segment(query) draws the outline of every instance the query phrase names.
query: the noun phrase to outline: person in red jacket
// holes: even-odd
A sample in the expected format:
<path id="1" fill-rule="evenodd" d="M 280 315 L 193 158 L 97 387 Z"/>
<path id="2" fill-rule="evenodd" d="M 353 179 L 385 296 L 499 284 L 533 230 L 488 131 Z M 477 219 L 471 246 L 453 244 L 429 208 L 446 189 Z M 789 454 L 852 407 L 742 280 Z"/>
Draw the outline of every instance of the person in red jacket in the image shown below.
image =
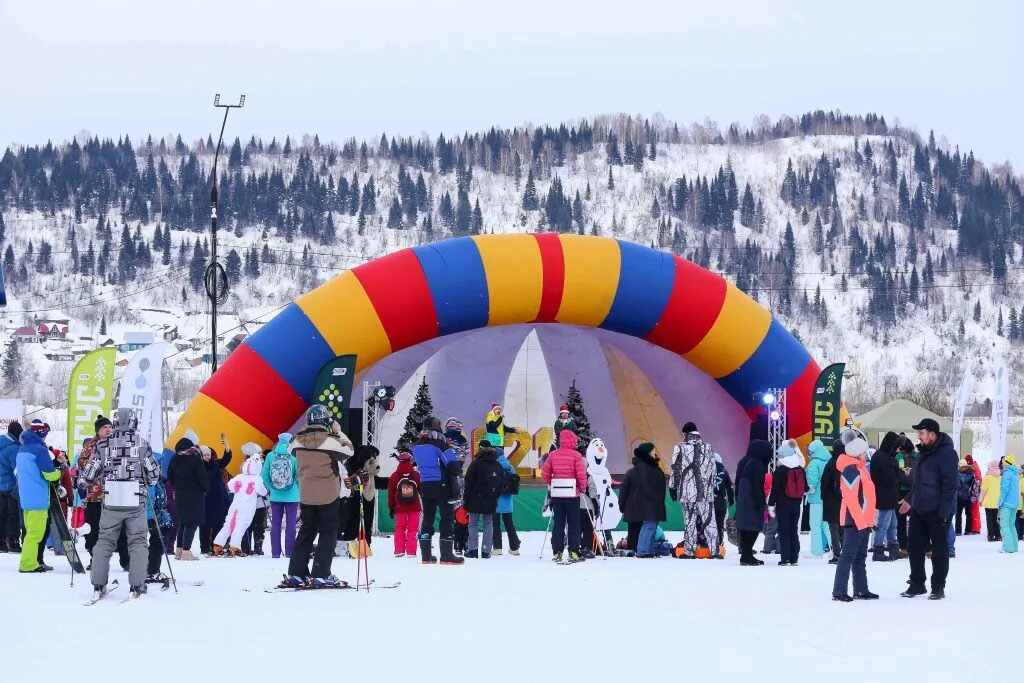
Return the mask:
<path id="1" fill-rule="evenodd" d="M 560 448 L 550 452 L 542 468 L 542 476 L 549 489 L 553 514 L 552 550 L 554 554 L 554 561 L 561 562 L 566 542 L 565 536 L 567 523 L 568 525 L 569 562 L 579 562 L 581 532 L 580 527 L 580 494 L 586 490 L 587 475 L 583 457 L 576 449 L 578 442 L 576 434 L 568 430 L 563 430 L 559 436 Z"/>
<path id="2" fill-rule="evenodd" d="M 980 487 L 983 480 L 983 475 L 979 463 L 974 459 L 972 455 L 969 454 L 964 457 L 972 467 L 977 484 L 972 491 L 971 518 L 969 529 L 965 529 L 965 535 L 975 535 L 980 534 L 981 530 L 980 495 Z M 979 495 L 974 495 L 975 491 Z"/>
<path id="3" fill-rule="evenodd" d="M 395 521 L 394 546 L 395 557 L 416 556 L 417 536 L 422 507 L 420 496 L 420 474 L 415 468 L 412 455 L 406 451 L 398 455 L 399 464 L 388 480 L 388 508 L 392 517 Z"/>

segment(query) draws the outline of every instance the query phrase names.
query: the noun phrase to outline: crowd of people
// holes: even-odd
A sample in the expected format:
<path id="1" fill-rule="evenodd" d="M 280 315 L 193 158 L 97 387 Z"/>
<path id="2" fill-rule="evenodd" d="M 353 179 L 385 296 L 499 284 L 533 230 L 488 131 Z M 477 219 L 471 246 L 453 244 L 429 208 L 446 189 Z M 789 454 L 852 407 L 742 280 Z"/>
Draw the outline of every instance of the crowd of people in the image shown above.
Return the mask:
<path id="1" fill-rule="evenodd" d="M 289 561 L 284 587 L 328 588 L 342 585 L 332 572 L 333 558 L 369 553 L 378 491 L 386 492 L 387 509 L 394 522 L 394 556 L 418 558 L 425 564 L 456 565 L 502 553 L 505 534 L 510 555 L 519 555 L 520 541 L 512 517 L 520 479 L 504 452 L 505 434 L 518 431 L 505 423 L 501 405 L 493 404 L 474 458 L 461 420 L 428 417 L 410 451 L 396 454 L 397 467 L 389 477 L 379 476 L 379 451 L 371 445 L 354 446 L 325 406 L 313 405 L 306 413 L 305 426 L 294 435 L 284 432 L 268 451 L 251 442 L 242 445 L 238 475 L 226 474 L 235 454 L 222 433 L 220 454 L 187 429 L 162 469 L 148 444 L 136 434 L 132 411 L 119 411 L 114 421 L 99 415 L 75 462 L 44 444 L 50 427 L 35 419 L 26 431 L 15 421 L 0 438 L 0 551 L 21 553 L 20 572 L 41 573 L 53 569 L 43 561 L 47 544 L 60 551 L 51 519 L 52 502 L 76 509 L 97 596 L 106 590 L 110 560 L 115 551 L 136 595 L 149 583 L 169 581 L 160 570 L 164 552 L 181 561 L 196 561 L 195 540 L 199 535 L 199 553 L 208 557 L 262 555 L 269 518 L 271 555 Z M 812 440 L 805 456 L 794 439 L 773 448 L 769 441 L 752 437 L 733 477 L 694 423 L 686 423 L 667 463 L 649 441 L 635 446 L 631 465 L 616 489 L 606 466 L 607 450 L 598 437 L 582 445 L 567 406 L 560 407 L 553 446 L 538 464 L 547 492 L 544 504 L 554 561 L 572 563 L 600 554 L 625 554 L 639 558 L 724 559 L 727 537 L 738 547 L 741 566 L 763 566 L 754 547 L 763 534 L 762 556 L 779 554 L 779 566 L 796 566 L 801 558 L 801 521 L 810 537 L 809 559 L 825 559 L 835 566 L 834 601 L 876 600 L 868 585 L 866 561 L 885 562 L 910 559 L 907 598 L 926 593 L 926 558 L 931 557 L 930 598 L 941 600 L 957 536 L 980 533 L 984 509 L 988 541 L 1001 543 L 1000 552 L 1016 553 L 1024 528 L 1021 472 L 1011 454 L 991 461 L 984 473 L 970 455 L 960 460 L 950 437 L 931 418 L 914 425 L 918 441 L 889 431 L 873 449 L 864 434 L 850 425 L 830 444 Z M 670 545 L 660 525 L 668 519 L 666 496 L 679 504 L 684 526 L 683 541 Z M 610 530 L 625 520 L 627 537 L 614 546 Z M 434 555 L 435 524 L 439 536 L 438 557 Z"/>

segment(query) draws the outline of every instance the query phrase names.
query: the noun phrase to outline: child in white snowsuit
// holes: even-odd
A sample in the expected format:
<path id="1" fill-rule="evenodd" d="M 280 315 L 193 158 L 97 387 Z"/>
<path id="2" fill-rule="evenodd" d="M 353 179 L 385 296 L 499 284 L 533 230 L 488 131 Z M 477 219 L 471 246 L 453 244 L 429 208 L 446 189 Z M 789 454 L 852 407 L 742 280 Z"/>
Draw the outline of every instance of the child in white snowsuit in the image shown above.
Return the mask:
<path id="1" fill-rule="evenodd" d="M 230 540 L 227 553 L 233 557 L 242 554 L 240 549 L 243 536 L 253 520 L 260 498 L 269 495 L 262 478 L 263 461 L 262 450 L 256 443 L 249 442 L 242 446 L 242 451 L 247 457 L 241 468 L 241 472 L 228 482 L 227 487 L 234 497 L 229 508 L 225 522 L 215 539 L 213 549 L 214 555 L 221 554 L 224 550 L 224 545 Z"/>

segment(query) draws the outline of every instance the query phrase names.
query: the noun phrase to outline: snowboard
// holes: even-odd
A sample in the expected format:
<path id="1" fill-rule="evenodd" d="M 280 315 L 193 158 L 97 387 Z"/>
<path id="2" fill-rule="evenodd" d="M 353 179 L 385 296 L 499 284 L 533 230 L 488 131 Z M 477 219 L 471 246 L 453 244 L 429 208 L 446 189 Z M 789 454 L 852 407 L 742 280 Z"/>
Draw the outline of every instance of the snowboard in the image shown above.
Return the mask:
<path id="1" fill-rule="evenodd" d="M 74 537 L 68 525 L 65 515 L 61 509 L 59 501 L 55 498 L 51 496 L 49 509 L 50 517 L 53 521 L 57 531 L 59 541 L 66 557 L 74 573 L 85 574 L 85 569 L 78 555 Z"/>

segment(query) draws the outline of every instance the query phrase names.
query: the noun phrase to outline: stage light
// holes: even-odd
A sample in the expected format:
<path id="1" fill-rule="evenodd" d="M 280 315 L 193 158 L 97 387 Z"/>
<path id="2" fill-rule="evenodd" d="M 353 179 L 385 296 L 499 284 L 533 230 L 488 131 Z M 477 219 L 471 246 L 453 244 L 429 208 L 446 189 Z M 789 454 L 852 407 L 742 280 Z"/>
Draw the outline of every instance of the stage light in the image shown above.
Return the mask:
<path id="1" fill-rule="evenodd" d="M 767 406 L 772 406 L 775 402 L 775 395 L 771 392 L 765 392 L 762 396 L 762 402 Z"/>
<path id="2" fill-rule="evenodd" d="M 770 420 L 774 422 L 781 420 L 781 415 L 780 410 L 774 409 L 769 413 Z"/>

